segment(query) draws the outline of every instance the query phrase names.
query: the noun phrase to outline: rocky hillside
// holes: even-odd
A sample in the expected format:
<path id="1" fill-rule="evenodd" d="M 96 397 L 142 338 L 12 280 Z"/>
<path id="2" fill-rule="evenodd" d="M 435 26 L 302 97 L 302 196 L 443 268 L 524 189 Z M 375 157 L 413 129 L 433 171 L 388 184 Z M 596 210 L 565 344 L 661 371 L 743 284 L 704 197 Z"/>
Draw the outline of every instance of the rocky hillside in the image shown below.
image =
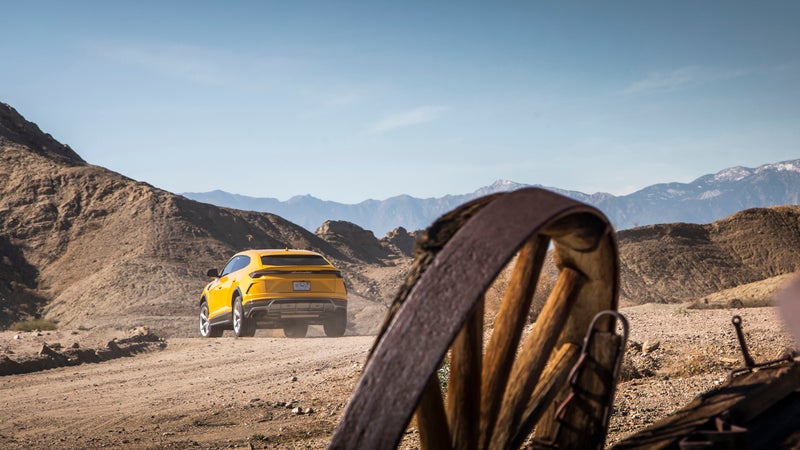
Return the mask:
<path id="1" fill-rule="evenodd" d="M 304 248 L 320 251 L 348 271 L 355 273 L 370 266 L 371 261 L 358 260 L 358 251 L 349 251 L 345 244 L 335 247 L 312 233 L 275 215 L 226 209 L 196 202 L 130 179 L 101 167 L 89 165 L 70 149 L 42 132 L 8 105 L 0 104 L 0 259 L 1 326 L 25 316 L 40 313 L 65 325 L 90 327 L 107 324 L 126 326 L 145 324 L 168 334 L 194 334 L 197 299 L 207 279 L 204 274 L 208 268 L 221 266 L 230 255 L 245 248 Z M 382 285 L 369 285 L 369 277 L 353 276 L 347 280 L 354 291 L 381 291 Z M 392 294 L 376 292 L 375 300 Z"/>
<path id="2" fill-rule="evenodd" d="M 667 303 L 695 300 L 712 293 L 800 270 L 800 205 L 745 210 L 719 221 L 704 225 L 680 223 L 648 226 L 622 231 L 618 234 L 621 263 L 622 300 L 638 304 L 650 302 Z"/>
<path id="3" fill-rule="evenodd" d="M 395 228 L 379 241 L 372 232 L 352 223 L 344 221 L 325 221 L 314 233 L 347 256 L 358 260 L 370 262 L 379 265 L 391 265 L 391 260 L 412 256 L 414 248 L 419 231 L 410 233 L 402 227 Z"/>
<path id="4" fill-rule="evenodd" d="M 398 227 L 380 239 L 358 225 L 341 221 L 326 221 L 315 234 L 276 215 L 222 208 L 190 200 L 84 162 L 74 151 L 46 134 L 7 105 L 0 104 L 0 329 L 17 320 L 41 315 L 72 327 L 147 325 L 164 335 L 194 335 L 197 296 L 208 279 L 203 275 L 208 268 L 221 266 L 232 253 L 247 248 L 289 247 L 314 249 L 326 255 L 343 269 L 350 294 L 353 332 L 374 333 L 408 269 L 417 234 Z M 736 296 L 730 288 L 780 276 L 800 269 L 800 205 L 746 210 L 709 225 L 679 223 L 641 227 L 619 232 L 622 304 L 663 303 L 696 300 L 727 289 L 726 300 Z M 765 297 L 763 287 L 749 289 L 748 297 Z M 553 277 L 553 267 L 548 268 L 548 277 Z M 714 296 L 708 303 L 720 303 Z"/>
<path id="5" fill-rule="evenodd" d="M 37 125 L 24 119 L 16 110 L 4 103 L 0 103 L 0 139 L 26 147 L 31 152 L 51 159 L 66 165 L 77 165 L 86 163 L 70 147 L 57 141 L 49 134 L 42 132 Z"/>

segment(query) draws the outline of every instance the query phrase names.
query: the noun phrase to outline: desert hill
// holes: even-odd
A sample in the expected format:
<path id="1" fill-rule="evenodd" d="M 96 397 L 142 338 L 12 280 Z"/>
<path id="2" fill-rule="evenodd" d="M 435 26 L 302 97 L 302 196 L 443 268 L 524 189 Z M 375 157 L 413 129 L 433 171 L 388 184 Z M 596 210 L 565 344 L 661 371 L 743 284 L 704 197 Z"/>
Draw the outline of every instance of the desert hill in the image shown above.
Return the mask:
<path id="1" fill-rule="evenodd" d="M 408 232 L 400 226 L 379 240 L 369 231 L 349 222 L 327 221 L 314 233 L 271 213 L 245 212 L 196 202 L 84 162 L 70 147 L 61 144 L 5 104 L 0 104 L 0 325 L 39 314 L 73 327 L 148 325 L 166 335 L 194 335 L 197 296 L 208 279 L 203 275 L 208 268 L 221 266 L 230 255 L 244 248 L 293 247 L 321 251 L 343 269 L 350 294 L 351 332 L 374 333 L 408 268 L 418 232 Z M 682 223 L 645 226 L 619 232 L 623 304 L 666 303 L 696 300 L 727 289 L 724 299 L 738 295 L 728 289 L 787 274 L 800 269 L 800 205 L 746 210 L 705 226 Z M 753 290 L 763 297 L 764 288 Z"/>
<path id="2" fill-rule="evenodd" d="M 101 167 L 87 164 L 73 151 L 42 132 L 8 105 L 0 104 L 0 262 L 1 326 L 41 308 L 45 317 L 72 326 L 112 325 L 121 327 L 146 324 L 168 335 L 194 334 L 197 299 L 202 286 L 209 280 L 203 275 L 208 268 L 221 266 L 230 255 L 245 248 L 305 248 L 319 251 L 354 275 L 347 280 L 354 292 L 374 292 L 378 299 L 392 294 L 380 292 L 383 286 L 357 274 L 372 262 L 357 260 L 358 251 L 343 251 L 306 230 L 275 215 L 226 209 L 196 202 L 130 179 Z"/>
<path id="3" fill-rule="evenodd" d="M 778 276 L 800 270 L 800 206 L 783 206 L 779 207 L 748 209 L 707 225 L 681 223 L 646 226 L 618 232 L 621 264 L 621 300 L 639 304 L 651 302 L 658 303 L 670 303 L 695 300 L 716 292 Z"/>
<path id="4" fill-rule="evenodd" d="M 708 309 L 712 308 L 716 309 L 750 307 L 760 307 L 773 305 L 774 298 L 776 293 L 787 286 L 797 275 L 795 272 L 785 274 L 715 292 L 693 302 L 692 307 L 698 309 Z"/>

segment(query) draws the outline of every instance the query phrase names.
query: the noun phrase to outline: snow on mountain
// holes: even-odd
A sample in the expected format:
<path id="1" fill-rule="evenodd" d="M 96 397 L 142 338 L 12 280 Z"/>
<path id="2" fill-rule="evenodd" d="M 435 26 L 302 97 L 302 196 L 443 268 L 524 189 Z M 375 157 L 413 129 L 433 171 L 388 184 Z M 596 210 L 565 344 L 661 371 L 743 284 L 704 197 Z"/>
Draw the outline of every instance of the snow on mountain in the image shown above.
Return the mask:
<path id="1" fill-rule="evenodd" d="M 742 167 L 733 167 L 719 172 L 713 176 L 713 181 L 738 181 L 747 177 L 752 174 L 752 170 Z"/>
<path id="2" fill-rule="evenodd" d="M 761 173 L 767 171 L 774 171 L 779 172 L 783 171 L 788 172 L 800 172 L 800 159 L 797 160 L 781 162 L 781 163 L 763 165 L 755 169 L 755 173 Z"/>
<path id="3" fill-rule="evenodd" d="M 528 186 L 523 184 L 518 183 L 508 180 L 497 180 L 488 186 L 482 187 L 478 189 L 470 195 L 475 195 L 476 198 L 480 196 L 487 195 L 500 192 L 507 192 L 519 189 Z"/>
<path id="4" fill-rule="evenodd" d="M 712 190 L 706 191 L 700 194 L 699 199 L 705 200 L 720 196 L 723 193 L 719 190 L 716 189 Z"/>
<path id="5" fill-rule="evenodd" d="M 604 193 L 590 194 L 550 187 L 545 188 L 580 201 L 594 205 L 606 214 L 618 230 L 647 224 L 680 222 L 709 223 L 746 208 L 800 203 L 800 159 L 762 165 L 755 169 L 738 166 L 700 177 L 690 183 L 667 183 L 652 185 L 631 194 L 620 196 Z M 383 200 L 366 200 L 355 205 L 321 200 L 309 195 L 296 196 L 286 201 L 269 198 L 254 198 L 217 191 L 205 193 L 183 193 L 188 198 L 221 206 L 275 213 L 312 231 L 327 220 L 342 220 L 352 222 L 380 236 L 400 226 L 410 230 L 424 229 L 438 217 L 465 202 L 481 196 L 499 192 L 505 192 L 531 186 L 508 180 L 498 180 L 471 193 L 423 199 L 402 195 Z"/>

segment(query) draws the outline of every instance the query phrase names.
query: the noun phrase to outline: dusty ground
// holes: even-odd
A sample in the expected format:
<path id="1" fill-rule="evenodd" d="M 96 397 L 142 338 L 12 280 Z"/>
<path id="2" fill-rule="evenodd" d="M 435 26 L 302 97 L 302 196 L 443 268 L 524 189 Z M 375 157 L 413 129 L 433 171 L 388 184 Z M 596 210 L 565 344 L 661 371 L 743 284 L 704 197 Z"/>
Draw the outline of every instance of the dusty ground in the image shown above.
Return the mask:
<path id="1" fill-rule="evenodd" d="M 128 358 L 0 378 L 0 404 L 5 414 L 0 429 L 0 448 L 250 448 L 324 448 L 352 391 L 373 336 L 351 336 L 335 339 L 317 337 L 294 339 L 261 336 L 250 339 L 234 339 L 227 334 L 221 339 L 169 338 L 166 349 Z M 773 308 L 755 308 L 735 310 L 690 310 L 680 306 L 648 305 L 622 310 L 631 322 L 631 340 L 639 344 L 659 342 L 658 348 L 646 354 L 632 348 L 629 352 L 628 375 L 638 371 L 642 377 L 620 383 L 610 428 L 609 442 L 614 442 L 634 430 L 642 428 L 719 383 L 729 368 L 741 366 L 730 317 L 741 313 L 754 359 L 761 361 L 772 358 L 791 344 Z M 84 347 L 102 345 L 114 336 L 125 337 L 125 333 L 106 330 L 45 332 L 41 337 L 26 333 L 0 332 L 1 353 L 11 357 L 38 350 L 43 342 L 69 345 L 74 341 Z"/>
<path id="2" fill-rule="evenodd" d="M 629 434 L 653 423 L 689 402 L 696 396 L 713 388 L 723 382 L 730 370 L 745 366 L 731 319 L 735 315 L 741 315 L 743 328 L 750 354 L 757 363 L 771 360 L 796 347 L 792 342 L 775 307 L 704 310 L 688 309 L 681 305 L 664 305 L 649 304 L 620 310 L 630 322 L 630 343 L 644 344 L 659 343 L 658 349 L 648 353 L 634 350 L 630 344 L 623 369 L 639 369 L 644 376 L 619 383 L 609 430 L 608 443 L 614 443 Z"/>
<path id="3" fill-rule="evenodd" d="M 351 391 L 373 337 L 317 338 L 298 339 L 272 338 L 236 339 L 225 337 L 218 339 L 180 338 L 171 340 L 165 350 L 99 364 L 90 364 L 23 375 L 8 376 L 0 379 L 0 406 L 5 412 L 0 431 L 0 448 L 120 448 L 246 447 L 249 440 L 258 448 L 319 448 L 324 446 Z M 301 408 L 304 414 L 294 414 L 293 408 Z"/>

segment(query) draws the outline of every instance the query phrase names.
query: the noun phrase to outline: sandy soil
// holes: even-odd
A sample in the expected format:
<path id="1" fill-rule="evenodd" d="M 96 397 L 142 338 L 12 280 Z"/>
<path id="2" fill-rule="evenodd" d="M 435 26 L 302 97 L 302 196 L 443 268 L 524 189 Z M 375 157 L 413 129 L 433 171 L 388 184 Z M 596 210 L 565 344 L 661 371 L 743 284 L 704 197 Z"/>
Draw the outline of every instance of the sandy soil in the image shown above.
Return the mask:
<path id="1" fill-rule="evenodd" d="M 353 387 L 373 337 L 316 338 L 298 339 L 272 338 L 237 339 L 224 337 L 219 339 L 180 338 L 170 340 L 165 350 L 104 363 L 50 370 L 32 374 L 9 376 L 0 379 L 0 403 L 6 418 L 0 426 L 0 448 L 120 448 L 176 448 L 195 447 L 212 448 L 247 447 L 250 440 L 257 448 L 323 448 Z"/>
<path id="2" fill-rule="evenodd" d="M 634 368 L 641 372 L 651 371 L 652 375 L 620 381 L 609 426 L 608 444 L 612 444 L 624 437 L 653 423 L 690 402 L 699 394 L 707 391 L 724 382 L 730 370 L 744 366 L 742 355 L 731 320 L 734 315 L 740 315 L 748 349 L 755 362 L 765 362 L 779 357 L 795 347 L 775 307 L 707 310 L 692 310 L 680 305 L 647 304 L 620 310 L 630 322 L 629 346 L 623 368 Z M 647 354 L 631 348 L 637 344 L 645 345 L 659 343 L 658 348 Z"/>
<path id="3" fill-rule="evenodd" d="M 227 334 L 220 339 L 172 338 L 164 350 L 97 364 L 88 364 L 0 378 L 0 405 L 5 413 L 0 429 L 0 448 L 251 448 L 324 448 L 354 387 L 373 337 L 369 336 L 293 339 L 266 337 L 236 340 Z M 610 428 L 609 443 L 652 423 L 720 382 L 729 368 L 741 366 L 730 317 L 741 313 L 752 353 L 759 362 L 774 357 L 790 344 L 773 307 L 736 310 L 688 310 L 680 306 L 648 305 L 623 310 L 631 323 L 631 341 L 642 344 L 659 341 L 659 347 L 646 355 L 631 348 L 627 364 L 647 375 L 620 383 Z M 39 348 L 42 341 L 67 346 L 76 341 L 83 347 L 104 343 L 113 336 L 112 330 L 46 332 L 41 336 L 10 332 L 0 333 L 0 350 L 11 358 Z"/>

